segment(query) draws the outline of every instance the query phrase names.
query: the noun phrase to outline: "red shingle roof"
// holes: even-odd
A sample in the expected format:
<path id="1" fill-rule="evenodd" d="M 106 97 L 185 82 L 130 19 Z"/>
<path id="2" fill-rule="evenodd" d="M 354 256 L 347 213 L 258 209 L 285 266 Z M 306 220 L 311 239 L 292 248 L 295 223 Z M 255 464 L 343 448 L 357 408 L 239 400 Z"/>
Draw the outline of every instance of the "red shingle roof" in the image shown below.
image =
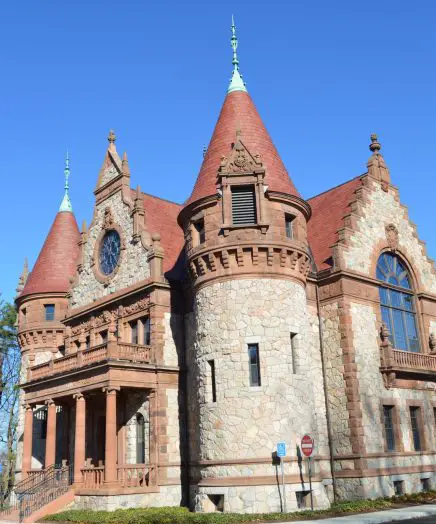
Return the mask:
<path id="1" fill-rule="evenodd" d="M 179 204 L 144 193 L 143 196 L 146 226 L 147 230 L 152 234 L 158 232 L 161 236 L 161 244 L 164 250 L 164 261 L 163 259 L 164 272 L 170 271 L 175 265 L 182 251 L 184 244 L 184 236 L 182 231 L 177 222 L 177 217 L 183 206 Z M 134 199 L 136 194 L 132 189 L 132 199 Z"/>
<path id="2" fill-rule="evenodd" d="M 74 214 L 70 212 L 58 212 L 32 271 L 29 276 L 20 297 L 36 293 L 60 292 L 65 293 L 70 289 L 70 278 L 73 277 L 76 271 L 76 264 L 79 251 L 78 243 L 80 238 L 80 235 Z"/>
<path id="3" fill-rule="evenodd" d="M 259 154 L 266 171 L 265 183 L 269 186 L 270 190 L 292 194 L 298 196 L 298 192 L 293 184 L 279 155 L 261 119 L 249 94 L 241 91 L 230 92 L 226 97 L 196 182 L 191 195 L 185 205 L 207 196 L 214 195 L 216 191 L 217 174 L 222 156 L 228 156 L 235 141 L 237 128 L 241 130 L 241 140 L 251 154 Z"/>
<path id="4" fill-rule="evenodd" d="M 308 238 L 318 271 L 332 267 L 331 258 L 332 254 L 331 247 L 338 239 L 337 230 L 343 226 L 343 217 L 350 212 L 350 208 L 349 204 L 354 200 L 354 191 L 361 185 L 360 176 L 309 199 L 308 202 L 312 209 L 312 216 L 308 224 Z"/>

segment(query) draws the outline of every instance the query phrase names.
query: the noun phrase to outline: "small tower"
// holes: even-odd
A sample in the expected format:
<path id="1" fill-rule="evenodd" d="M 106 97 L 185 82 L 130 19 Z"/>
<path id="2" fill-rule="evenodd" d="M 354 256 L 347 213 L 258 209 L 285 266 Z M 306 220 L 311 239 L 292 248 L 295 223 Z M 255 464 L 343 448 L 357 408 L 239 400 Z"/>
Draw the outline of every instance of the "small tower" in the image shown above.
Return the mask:
<path id="1" fill-rule="evenodd" d="M 23 368 L 27 367 L 28 363 L 38 363 L 51 358 L 52 354 L 56 354 L 62 346 L 64 328 L 61 322 L 65 315 L 68 303 L 67 296 L 70 285 L 70 279 L 74 276 L 80 236 L 69 196 L 69 188 L 70 164 L 68 153 L 65 162 L 65 193 L 58 212 L 32 271 L 28 273 L 27 260 L 17 289 L 18 295 L 16 299 L 16 303 L 18 310 L 18 334 L 20 345 L 23 355 Z"/>
<path id="2" fill-rule="evenodd" d="M 179 223 L 184 231 L 192 294 L 192 311 L 189 315 L 187 354 L 189 384 L 188 389 L 190 442 L 192 446 L 192 459 L 198 466 L 192 478 L 209 479 L 204 485 L 193 486 L 195 509 L 206 511 L 214 505 L 224 505 L 225 511 L 247 511 L 245 500 L 250 500 L 250 512 L 281 511 L 277 488 L 263 479 L 274 476 L 276 470 L 271 465 L 271 455 L 277 442 L 285 439 L 295 455 L 295 444 L 304 432 L 312 433 L 320 444 L 320 454 L 328 455 L 319 348 L 311 324 L 316 322 L 316 310 L 309 308 L 306 293 L 306 280 L 312 262 L 307 240 L 307 225 L 311 212 L 309 204 L 300 197 L 248 93 L 239 70 L 236 29 L 232 19 L 233 74 L 223 106 L 191 196 L 179 216 Z M 230 488 L 227 476 L 242 476 L 238 487 Z M 228 467 L 220 468 L 218 464 L 233 464 L 231 475 Z M 291 474 L 299 475 L 297 467 Z"/>

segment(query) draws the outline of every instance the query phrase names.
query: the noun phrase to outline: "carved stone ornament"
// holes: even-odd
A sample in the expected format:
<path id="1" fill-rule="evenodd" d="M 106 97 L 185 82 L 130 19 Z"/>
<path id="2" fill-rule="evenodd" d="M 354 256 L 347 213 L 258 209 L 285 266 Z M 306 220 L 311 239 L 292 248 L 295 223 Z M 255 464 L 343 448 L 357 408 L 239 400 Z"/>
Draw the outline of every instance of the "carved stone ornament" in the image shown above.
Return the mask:
<path id="1" fill-rule="evenodd" d="M 389 224 L 385 227 L 386 237 L 389 246 L 392 251 L 396 251 L 398 248 L 399 236 L 398 231 L 395 225 L 391 223 L 392 224 Z"/>
<path id="2" fill-rule="evenodd" d="M 433 332 L 431 332 L 429 338 L 429 344 L 431 354 L 436 352 L 436 334 Z"/>
<path id="3" fill-rule="evenodd" d="M 222 157 L 220 167 L 219 169 L 220 173 L 232 174 L 251 173 L 262 168 L 262 164 L 260 159 L 260 155 L 251 155 L 240 139 L 238 138 L 229 157 Z"/>
<path id="4" fill-rule="evenodd" d="M 106 229 L 111 229 L 113 226 L 114 222 L 112 214 L 110 207 L 106 207 L 104 211 L 103 228 Z"/>

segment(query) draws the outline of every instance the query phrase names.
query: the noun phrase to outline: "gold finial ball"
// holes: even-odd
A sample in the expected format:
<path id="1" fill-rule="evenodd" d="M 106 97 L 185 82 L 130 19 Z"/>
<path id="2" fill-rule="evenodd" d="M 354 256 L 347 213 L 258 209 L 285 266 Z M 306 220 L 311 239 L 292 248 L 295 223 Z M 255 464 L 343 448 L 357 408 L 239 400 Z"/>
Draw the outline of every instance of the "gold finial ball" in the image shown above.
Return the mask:
<path id="1" fill-rule="evenodd" d="M 377 152 L 381 149 L 381 145 L 378 141 L 378 139 L 377 134 L 373 133 L 370 138 L 371 138 L 371 143 L 369 147 L 370 150 L 375 153 L 376 152 Z"/>
<path id="2" fill-rule="evenodd" d="M 116 136 L 113 130 L 111 129 L 109 133 L 108 138 L 109 143 L 113 144 L 116 140 Z"/>

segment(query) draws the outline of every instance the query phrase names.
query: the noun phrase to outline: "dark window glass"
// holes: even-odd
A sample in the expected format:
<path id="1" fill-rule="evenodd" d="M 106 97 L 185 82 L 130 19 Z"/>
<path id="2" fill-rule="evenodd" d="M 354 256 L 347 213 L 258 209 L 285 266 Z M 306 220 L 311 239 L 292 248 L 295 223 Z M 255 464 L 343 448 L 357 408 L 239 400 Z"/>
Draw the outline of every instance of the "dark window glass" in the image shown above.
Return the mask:
<path id="1" fill-rule="evenodd" d="M 109 230 L 105 235 L 102 241 L 99 254 L 100 268 L 104 275 L 108 275 L 112 273 L 115 269 L 117 267 L 121 251 L 121 240 L 118 232 L 114 230 Z"/>
<path id="2" fill-rule="evenodd" d="M 209 360 L 211 361 L 208 361 L 210 369 L 211 377 L 211 396 L 212 402 L 216 402 L 216 386 L 215 367 L 215 361 L 213 360 Z"/>
<path id="3" fill-rule="evenodd" d="M 394 430 L 393 419 L 393 406 L 383 406 L 384 424 L 386 440 L 386 446 L 388 451 L 395 451 L 396 447 Z"/>
<path id="4" fill-rule="evenodd" d="M 143 321 L 143 327 L 144 339 L 143 343 L 146 345 L 150 345 L 151 343 L 151 330 L 150 317 L 146 317 Z"/>
<path id="5" fill-rule="evenodd" d="M 108 334 L 107 330 L 100 332 L 101 342 L 103 344 L 107 343 L 108 338 Z"/>
<path id="6" fill-rule="evenodd" d="M 249 363 L 250 381 L 250 386 L 260 386 L 261 384 L 260 370 L 259 353 L 258 344 L 248 344 Z"/>
<path id="7" fill-rule="evenodd" d="M 421 484 L 422 490 L 423 492 L 427 492 L 431 490 L 431 485 L 430 478 L 424 478 L 422 479 L 421 480 Z"/>
<path id="8" fill-rule="evenodd" d="M 138 321 L 136 320 L 131 322 L 130 321 L 131 335 L 131 343 L 134 344 L 138 344 Z"/>
<path id="9" fill-rule="evenodd" d="M 40 438 L 42 439 L 46 439 L 47 435 L 47 410 L 45 409 L 40 412 L 39 416 L 40 422 Z"/>
<path id="10" fill-rule="evenodd" d="M 231 191 L 232 195 L 232 220 L 234 225 L 254 224 L 257 223 L 256 214 L 255 192 L 253 186 L 241 186 L 239 187 L 232 187 Z"/>
<path id="11" fill-rule="evenodd" d="M 86 349 L 90 349 L 90 338 L 88 335 L 86 338 Z"/>
<path id="12" fill-rule="evenodd" d="M 403 495 L 404 491 L 404 482 L 400 480 L 396 481 L 393 481 L 394 488 L 394 492 L 396 496 L 400 496 Z"/>
<path id="13" fill-rule="evenodd" d="M 55 317 L 55 305 L 53 304 L 46 304 L 44 305 L 45 311 L 45 320 L 48 321 L 53 321 Z"/>
<path id="14" fill-rule="evenodd" d="M 421 451 L 421 438 L 420 434 L 419 425 L 420 407 L 410 407 L 410 416 L 411 426 L 413 437 L 413 442 L 415 451 Z"/>
<path id="15" fill-rule="evenodd" d="M 204 219 L 200 219 L 202 220 L 198 220 L 194 225 L 196 230 L 198 234 L 198 243 L 201 244 L 205 242 L 205 232 Z"/>
<path id="16" fill-rule="evenodd" d="M 292 239 L 294 237 L 293 226 L 294 216 L 286 214 L 285 217 L 286 235 L 287 237 Z"/>
<path id="17" fill-rule="evenodd" d="M 292 371 L 294 375 L 298 372 L 297 365 L 296 344 L 296 338 L 297 334 L 295 333 L 290 333 L 291 352 L 292 362 Z"/>
<path id="18" fill-rule="evenodd" d="M 378 261 L 377 268 L 377 278 L 387 284 L 402 288 L 407 291 L 380 286 L 379 291 L 380 297 L 382 318 L 391 333 L 390 339 L 393 346 L 396 349 L 413 352 L 419 352 L 420 348 L 416 320 L 416 313 L 414 307 L 414 298 L 410 291 L 411 289 L 410 279 L 406 268 L 399 258 L 395 255 L 391 253 L 383 253 Z"/>
<path id="19" fill-rule="evenodd" d="M 145 422 L 144 418 L 142 414 L 138 413 L 136 417 L 137 426 L 136 451 L 136 464 L 145 464 Z"/>

